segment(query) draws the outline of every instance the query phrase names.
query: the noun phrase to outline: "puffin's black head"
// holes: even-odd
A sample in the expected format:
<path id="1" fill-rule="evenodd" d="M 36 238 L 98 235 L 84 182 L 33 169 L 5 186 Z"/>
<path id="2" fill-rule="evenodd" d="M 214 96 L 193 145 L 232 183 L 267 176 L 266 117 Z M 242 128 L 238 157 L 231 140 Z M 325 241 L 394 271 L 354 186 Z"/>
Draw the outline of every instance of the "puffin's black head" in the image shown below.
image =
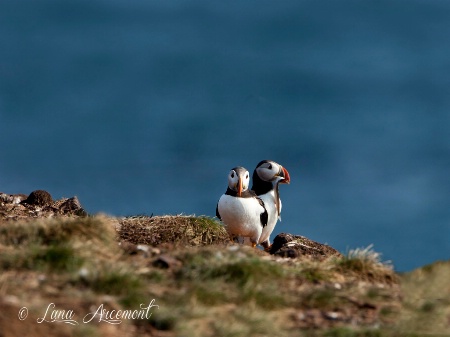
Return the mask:
<path id="1" fill-rule="evenodd" d="M 243 167 L 236 167 L 232 169 L 231 169 L 228 176 L 228 188 L 236 192 L 238 197 L 241 197 L 243 192 L 247 190 L 249 186 L 249 172 Z"/>
<path id="2" fill-rule="evenodd" d="M 252 189 L 259 195 L 263 194 L 271 190 L 273 187 L 272 183 L 275 182 L 290 184 L 290 176 L 287 170 L 281 165 L 273 161 L 269 160 L 262 160 L 256 167 L 253 173 L 253 184 Z"/>

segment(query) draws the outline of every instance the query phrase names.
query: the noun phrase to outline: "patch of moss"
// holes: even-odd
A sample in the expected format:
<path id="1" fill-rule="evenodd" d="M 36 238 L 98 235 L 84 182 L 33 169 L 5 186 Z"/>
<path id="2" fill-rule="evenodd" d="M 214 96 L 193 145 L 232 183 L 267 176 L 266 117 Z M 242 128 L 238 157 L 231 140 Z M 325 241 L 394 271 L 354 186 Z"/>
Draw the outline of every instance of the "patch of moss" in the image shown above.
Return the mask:
<path id="1" fill-rule="evenodd" d="M 176 312 L 165 310 L 164 308 L 160 308 L 160 309 L 152 313 L 152 314 L 148 321 L 149 324 L 158 330 L 168 331 L 169 330 L 173 330 L 175 327 L 178 320 L 179 322 L 179 316 L 178 318 Z"/>
<path id="2" fill-rule="evenodd" d="M 333 328 L 335 329 L 331 329 L 324 334 L 324 337 L 379 337 L 388 336 L 385 334 L 381 331 L 377 329 L 365 330 L 356 330 L 348 328 Z"/>
<path id="3" fill-rule="evenodd" d="M 249 283 L 255 284 L 261 282 L 274 281 L 283 275 L 283 270 L 281 266 L 275 263 L 269 261 L 265 261 L 255 257 L 256 258 L 248 258 L 233 262 L 223 264 L 210 268 L 202 270 L 202 276 L 205 278 L 223 278 L 227 282 L 233 282 L 241 286 L 247 285 Z"/>
<path id="4" fill-rule="evenodd" d="M 300 277 L 304 278 L 306 281 L 314 283 L 318 283 L 322 281 L 326 281 L 330 280 L 330 278 L 329 271 L 319 266 L 306 266 L 305 268 L 301 268 L 299 272 Z"/>
<path id="5" fill-rule="evenodd" d="M 327 288 L 322 288 L 320 289 L 314 289 L 310 291 L 304 295 L 301 301 L 301 305 L 307 308 L 332 309 L 342 304 L 343 302 L 342 298 L 336 296 L 336 292 L 334 290 Z"/>
<path id="6" fill-rule="evenodd" d="M 377 288 L 370 288 L 366 293 L 367 298 L 370 299 L 375 299 L 379 297 L 380 295 L 380 290 Z"/>
<path id="7" fill-rule="evenodd" d="M 165 279 L 166 281 L 166 277 L 164 273 L 158 270 L 152 270 L 142 276 L 144 277 L 146 281 L 149 281 L 159 283 L 164 281 Z"/>
<path id="8" fill-rule="evenodd" d="M 287 302 L 280 289 L 275 289 L 272 287 L 265 285 L 258 288 L 251 287 L 244 290 L 243 294 L 239 299 L 244 303 L 254 302 L 257 306 L 265 310 L 272 310 L 286 307 Z"/>
<path id="9" fill-rule="evenodd" d="M 135 275 L 130 271 L 121 271 L 113 268 L 110 270 L 101 272 L 97 275 L 85 278 L 79 279 L 77 283 L 81 283 L 90 288 L 95 292 L 101 294 L 105 294 L 113 296 L 117 296 L 119 303 L 126 308 L 137 308 L 142 303 L 146 301 L 148 297 L 145 291 L 144 284 L 141 278 Z"/>
<path id="10" fill-rule="evenodd" d="M 231 300 L 230 291 L 222 282 L 216 282 L 210 281 L 212 282 L 202 283 L 194 286 L 192 290 L 193 294 L 198 301 L 205 305 L 210 306 L 218 305 L 220 304 L 229 302 Z"/>
<path id="11" fill-rule="evenodd" d="M 66 244 L 60 244 L 58 245 L 54 245 L 47 247 L 38 249 L 35 253 L 33 257 L 28 261 L 29 267 L 37 266 L 43 268 L 47 269 L 48 267 L 51 271 L 66 272 L 72 272 L 80 267 L 85 260 L 77 255 L 72 247 Z"/>
<path id="12" fill-rule="evenodd" d="M 251 305 L 240 305 L 227 312 L 227 314 L 220 318 L 212 320 L 208 327 L 212 330 L 206 335 L 213 336 L 237 336 L 275 336 L 279 337 L 296 336 L 301 336 L 300 331 L 293 333 L 287 333 L 287 329 L 283 329 L 275 319 L 271 311 L 260 310 L 259 308 Z"/>
<path id="13" fill-rule="evenodd" d="M 133 274 L 113 270 L 102 273 L 96 277 L 91 281 L 90 286 L 94 291 L 111 295 L 121 295 L 129 293 L 142 286 L 141 280 Z"/>
<path id="14" fill-rule="evenodd" d="M 43 245 L 33 245 L 26 247 L 19 247 L 14 250 L 10 250 L 0 255 L 0 266 L 2 270 L 17 269 L 36 270 L 56 272 L 73 272 L 83 264 L 84 260 L 83 258 L 76 254 L 75 250 L 69 244 L 60 244 L 47 246 Z"/>

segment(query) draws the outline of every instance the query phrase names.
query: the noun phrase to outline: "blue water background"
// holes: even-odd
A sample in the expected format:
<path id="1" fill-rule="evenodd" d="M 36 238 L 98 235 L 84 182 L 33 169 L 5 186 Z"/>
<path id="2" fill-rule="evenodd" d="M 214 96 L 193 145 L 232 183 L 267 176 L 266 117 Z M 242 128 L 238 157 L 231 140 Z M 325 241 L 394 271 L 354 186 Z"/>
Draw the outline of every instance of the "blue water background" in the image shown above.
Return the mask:
<path id="1" fill-rule="evenodd" d="M 322 1 L 224 1 L 72 0 L 0 0 L 0 191 L 8 193 L 28 193 L 36 189 L 46 189 L 56 198 L 76 196 L 90 213 L 104 212 L 112 215 L 161 214 L 193 214 L 214 216 L 216 203 L 226 187 L 228 169 L 240 164 L 251 171 L 261 159 L 272 159 L 284 165 L 290 172 L 292 183 L 281 187 L 283 205 L 282 220 L 273 233 L 290 232 L 332 245 L 342 251 L 371 244 L 401 272 L 441 259 L 450 259 L 450 2 L 434 0 Z"/>

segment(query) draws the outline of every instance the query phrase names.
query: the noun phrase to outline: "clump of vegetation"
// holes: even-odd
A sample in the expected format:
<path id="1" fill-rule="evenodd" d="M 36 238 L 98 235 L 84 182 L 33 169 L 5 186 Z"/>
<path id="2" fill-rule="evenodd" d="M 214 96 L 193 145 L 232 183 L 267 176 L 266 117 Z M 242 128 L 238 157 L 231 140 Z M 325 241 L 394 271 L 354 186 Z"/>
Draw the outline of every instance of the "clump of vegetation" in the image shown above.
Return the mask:
<path id="1" fill-rule="evenodd" d="M 183 266 L 174 274 L 178 284 L 190 284 L 190 294 L 206 305 L 226 304 L 232 301 L 236 303 L 245 303 L 251 301 L 264 309 L 284 306 L 285 301 L 279 282 L 286 276 L 283 267 L 274 261 L 261 259 L 253 248 L 232 246 L 224 249 L 206 249 L 186 251 L 179 255 L 179 259 L 183 262 Z"/>
<path id="2" fill-rule="evenodd" d="M 8 222 L 0 225 L 0 267 L 5 270 L 12 269 L 45 270 L 66 272 L 67 271 L 74 271 L 85 264 L 92 264 L 97 255 L 102 254 L 114 259 L 121 254 L 117 244 L 115 231 L 106 218 L 91 218 L 40 219 L 33 222 Z"/>
<path id="3" fill-rule="evenodd" d="M 404 300 L 404 304 L 398 325 L 402 331 L 407 331 L 414 332 L 420 335 L 446 336 L 450 335 L 450 327 L 449 323 L 450 311 L 450 289 L 449 285 L 450 275 L 450 261 L 439 261 L 405 274 L 401 275 L 401 281 Z"/>
<path id="4" fill-rule="evenodd" d="M 80 267 L 85 260 L 81 257 L 76 255 L 72 247 L 64 244 L 59 244 L 48 246 L 37 245 L 33 244 L 26 248 L 22 247 L 15 249 L 8 247 L 4 247 L 0 248 L 0 269 L 5 270 L 19 269 L 43 271 L 55 271 L 66 272 L 73 271 Z"/>
<path id="5" fill-rule="evenodd" d="M 304 262 L 299 268 L 299 275 L 307 281 L 307 282 L 318 283 L 329 281 L 333 278 L 333 275 L 330 267 L 326 267 L 325 263 L 310 262 L 310 263 Z"/>
<path id="6" fill-rule="evenodd" d="M 279 277 L 283 276 L 283 270 L 281 266 L 271 261 L 262 260 L 256 256 L 246 255 L 242 252 L 239 257 L 231 256 L 224 256 L 224 254 L 219 254 L 208 259 L 204 258 L 199 264 L 197 257 L 190 260 L 185 257 L 186 261 L 184 268 L 177 273 L 181 280 L 184 278 L 206 280 L 219 278 L 226 282 L 232 282 L 239 286 L 244 286 L 251 284 L 261 283 Z"/>
<path id="7" fill-rule="evenodd" d="M 23 246 L 34 244 L 41 244 L 45 245 L 52 244 L 58 244 L 70 241 L 75 242 L 94 242 L 109 246 L 117 246 L 116 234 L 113 227 L 106 217 L 89 217 L 85 218 L 62 218 L 38 219 L 33 221 L 17 222 L 9 222 L 1 224 L 0 229 L 0 244 L 4 245 Z"/>
<path id="8" fill-rule="evenodd" d="M 167 243 L 168 244 L 182 246 L 198 246 L 216 244 L 227 244 L 229 241 L 229 237 L 223 226 L 217 221 L 211 218 L 202 216 L 198 217 L 192 216 L 180 216 L 149 216 L 130 217 L 124 218 L 119 221 L 119 235 L 121 239 L 136 244 L 146 244 L 155 246 Z"/>
<path id="9" fill-rule="evenodd" d="M 398 281 L 397 276 L 396 276 L 390 263 L 381 261 L 381 254 L 373 250 L 373 245 L 369 245 L 367 248 L 359 248 L 350 250 L 347 254 L 341 258 L 335 259 L 335 264 L 337 269 L 344 273 L 351 274 L 362 280 L 374 282 L 391 283 L 397 283 Z"/>

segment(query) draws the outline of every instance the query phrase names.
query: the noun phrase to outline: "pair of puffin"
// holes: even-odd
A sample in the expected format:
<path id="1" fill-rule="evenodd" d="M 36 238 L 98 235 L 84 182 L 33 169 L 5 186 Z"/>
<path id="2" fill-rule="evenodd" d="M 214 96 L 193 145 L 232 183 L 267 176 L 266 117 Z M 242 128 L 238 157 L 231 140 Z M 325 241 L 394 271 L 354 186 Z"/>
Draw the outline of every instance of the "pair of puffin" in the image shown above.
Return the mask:
<path id="1" fill-rule="evenodd" d="M 260 243 L 267 252 L 270 248 L 270 236 L 280 215 L 282 205 L 279 194 L 279 184 L 290 184 L 290 177 L 288 172 L 282 165 L 270 160 L 262 160 L 256 167 L 253 173 L 253 184 L 251 189 L 249 189 L 249 173 L 244 167 L 236 167 L 231 170 L 228 175 L 228 187 L 226 191 L 219 200 L 216 209 L 216 216 L 224 223 L 231 240 L 243 238 L 250 241 L 253 248 Z"/>

